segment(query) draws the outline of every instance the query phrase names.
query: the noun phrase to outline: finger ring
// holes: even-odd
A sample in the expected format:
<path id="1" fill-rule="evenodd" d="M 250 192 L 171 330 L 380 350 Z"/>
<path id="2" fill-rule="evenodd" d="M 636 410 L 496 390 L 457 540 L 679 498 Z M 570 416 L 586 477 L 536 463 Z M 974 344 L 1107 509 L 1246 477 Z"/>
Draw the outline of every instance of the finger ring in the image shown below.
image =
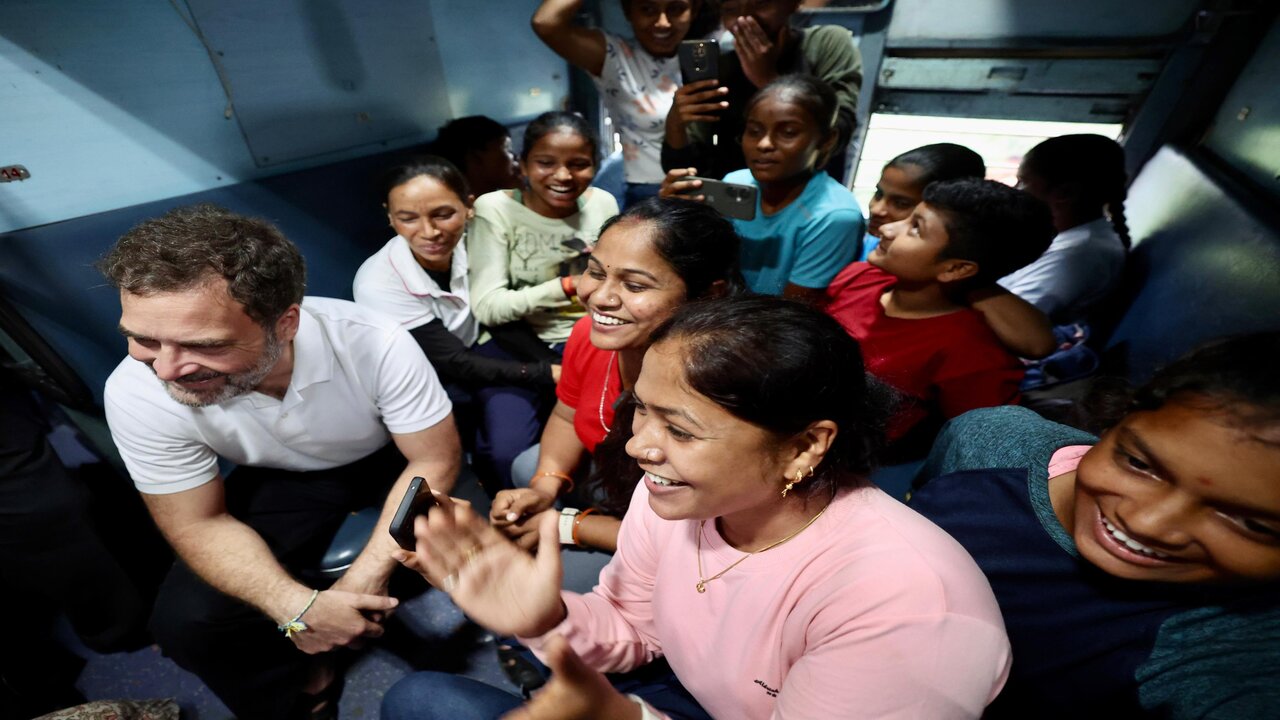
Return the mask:
<path id="1" fill-rule="evenodd" d="M 451 573 L 443 578 L 441 584 L 441 589 L 448 593 L 452 593 L 456 588 L 457 575 L 455 573 Z"/>
<path id="2" fill-rule="evenodd" d="M 481 552 L 481 547 L 478 545 L 474 545 L 466 550 L 465 555 L 466 561 L 468 565 L 474 564 Z"/>

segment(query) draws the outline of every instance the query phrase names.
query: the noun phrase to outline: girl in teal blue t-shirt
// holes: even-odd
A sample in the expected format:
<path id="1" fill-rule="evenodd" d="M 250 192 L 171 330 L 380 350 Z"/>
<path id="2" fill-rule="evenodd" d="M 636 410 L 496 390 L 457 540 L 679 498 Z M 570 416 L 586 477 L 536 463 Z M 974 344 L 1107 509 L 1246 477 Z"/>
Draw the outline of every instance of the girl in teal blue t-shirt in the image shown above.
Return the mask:
<path id="1" fill-rule="evenodd" d="M 758 187 L 754 219 L 732 221 L 742 240 L 741 269 L 750 289 L 757 293 L 817 300 L 832 278 L 854 258 L 866 224 L 850 191 L 821 170 L 835 149 L 838 137 L 835 125 L 838 110 L 835 92 L 822 81 L 807 75 L 784 75 L 758 91 L 745 107 L 746 121 L 741 141 L 748 168 L 729 173 L 723 180 Z M 697 168 L 678 168 L 668 172 L 661 191 L 663 195 L 690 193 L 696 198 L 701 181 L 687 179 L 697 174 Z"/>

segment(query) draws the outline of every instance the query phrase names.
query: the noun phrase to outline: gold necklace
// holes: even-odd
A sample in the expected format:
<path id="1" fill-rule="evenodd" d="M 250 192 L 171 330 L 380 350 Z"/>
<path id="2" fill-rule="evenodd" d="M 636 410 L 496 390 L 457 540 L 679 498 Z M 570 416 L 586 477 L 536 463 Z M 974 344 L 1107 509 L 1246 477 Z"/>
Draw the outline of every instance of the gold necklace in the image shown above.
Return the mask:
<path id="1" fill-rule="evenodd" d="M 609 384 L 611 370 L 619 354 L 615 350 L 612 354 L 606 367 L 606 372 L 602 389 L 599 406 L 599 421 L 607 436 L 611 432 L 611 428 L 605 423 L 603 412 Z"/>
<path id="2" fill-rule="evenodd" d="M 765 552 L 789 541 L 809 527 L 824 513 L 834 499 L 834 492 L 832 498 L 820 511 L 797 530 L 777 541 L 759 550 L 746 553 L 743 557 L 734 562 L 720 572 L 710 577 L 704 577 L 700 554 L 701 542 L 705 520 L 700 521 L 697 538 L 697 548 L 696 553 L 699 581 L 695 586 L 698 593 L 705 593 L 706 584 L 723 576 L 745 560 L 754 555 Z"/>

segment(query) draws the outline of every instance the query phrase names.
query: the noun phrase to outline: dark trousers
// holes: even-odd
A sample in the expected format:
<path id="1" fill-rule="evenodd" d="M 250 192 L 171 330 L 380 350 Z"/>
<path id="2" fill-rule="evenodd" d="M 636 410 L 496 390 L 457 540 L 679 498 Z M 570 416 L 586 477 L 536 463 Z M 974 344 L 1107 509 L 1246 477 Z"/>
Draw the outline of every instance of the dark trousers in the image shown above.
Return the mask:
<path id="1" fill-rule="evenodd" d="M 479 408 L 480 420 L 476 441 L 475 468 L 491 496 L 499 490 L 512 487 L 511 468 L 512 462 L 521 452 L 537 443 L 555 401 L 554 392 L 514 386 L 488 386 L 474 389 L 473 396 Z M 515 360 L 514 356 L 504 350 L 494 341 L 478 347 L 476 352 L 484 356 L 498 359 Z"/>
<path id="2" fill-rule="evenodd" d="M 98 534 L 89 512 L 91 497 L 87 487 L 69 474 L 48 444 L 41 415 L 25 389 L 9 385 L 0 376 L 0 616 L 8 619 L 0 646 L 0 717 L 33 717 L 81 700 L 73 685 L 83 663 L 55 642 L 53 630 L 58 614 L 65 613 L 80 638 L 95 651 L 110 652 L 141 643 L 146 607 L 144 596 Z"/>
<path id="3" fill-rule="evenodd" d="M 276 622 L 251 606 L 211 588 L 182 562 L 177 562 L 163 583 L 151 621 L 152 633 L 166 655 L 199 677 L 242 720 L 287 718 L 295 708 L 310 660 L 276 629 Z M 285 568 L 296 574 L 298 570 L 317 567 L 327 547 L 348 512 L 382 503 L 390 486 L 404 469 L 405 461 L 392 444 L 355 463 L 324 471 L 294 472 L 265 468 L 238 467 L 225 482 L 228 512 L 258 533 Z"/>
<path id="4" fill-rule="evenodd" d="M 407 676 L 392 686 L 384 696 L 381 711 L 381 720 L 495 720 L 524 703 L 520 696 L 468 677 L 435 672 L 419 672 Z M 661 659 L 629 673 L 609 675 L 610 681 L 620 693 L 637 696 L 673 720 L 710 720 L 710 716 L 681 684 L 665 660 Z"/>

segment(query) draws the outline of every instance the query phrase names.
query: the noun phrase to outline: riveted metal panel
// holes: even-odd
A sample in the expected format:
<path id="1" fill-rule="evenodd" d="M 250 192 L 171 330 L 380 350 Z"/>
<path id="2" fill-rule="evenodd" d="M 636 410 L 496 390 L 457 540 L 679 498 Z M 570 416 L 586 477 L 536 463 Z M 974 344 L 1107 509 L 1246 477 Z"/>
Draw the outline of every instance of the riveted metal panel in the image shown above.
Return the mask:
<path id="1" fill-rule="evenodd" d="M 1125 95 L 1143 92 L 1160 71 L 1160 61 L 1153 59 L 1110 59 L 918 58 L 890 57 L 885 59 L 879 74 L 879 86 L 890 89 L 946 89 L 956 91 L 996 91 L 1051 94 Z"/>

